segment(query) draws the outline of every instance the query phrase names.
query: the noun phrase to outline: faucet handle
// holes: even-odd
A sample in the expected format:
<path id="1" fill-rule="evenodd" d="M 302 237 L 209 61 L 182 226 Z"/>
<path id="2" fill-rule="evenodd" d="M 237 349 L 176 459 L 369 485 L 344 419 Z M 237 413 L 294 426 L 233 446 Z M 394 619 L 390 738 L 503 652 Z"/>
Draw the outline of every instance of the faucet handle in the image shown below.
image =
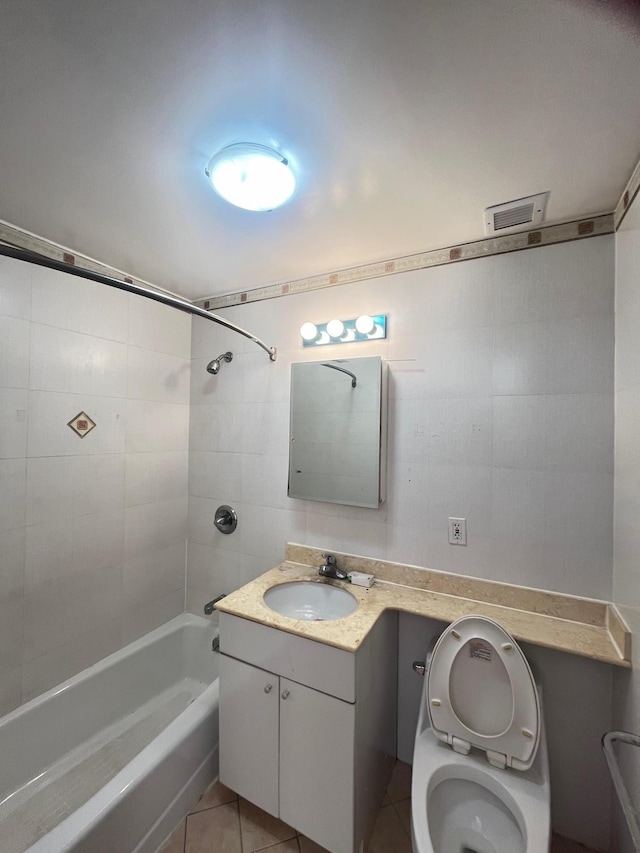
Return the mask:
<path id="1" fill-rule="evenodd" d="M 324 553 L 320 556 L 326 561 L 326 565 L 331 566 L 336 566 L 336 559 L 334 555 L 326 553 Z"/>

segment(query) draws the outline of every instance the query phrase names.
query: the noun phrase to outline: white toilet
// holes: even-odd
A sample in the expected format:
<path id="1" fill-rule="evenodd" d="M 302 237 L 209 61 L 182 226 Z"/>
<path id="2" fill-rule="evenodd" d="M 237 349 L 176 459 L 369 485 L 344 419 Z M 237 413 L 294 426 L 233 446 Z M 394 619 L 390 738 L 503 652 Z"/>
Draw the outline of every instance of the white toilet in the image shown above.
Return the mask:
<path id="1" fill-rule="evenodd" d="M 550 796 L 547 748 L 539 693 L 525 657 L 513 638 L 497 623 L 481 616 L 467 616 L 456 621 L 440 636 L 428 663 L 414 747 L 411 804 L 413 853 L 548 853 L 550 838 Z"/>

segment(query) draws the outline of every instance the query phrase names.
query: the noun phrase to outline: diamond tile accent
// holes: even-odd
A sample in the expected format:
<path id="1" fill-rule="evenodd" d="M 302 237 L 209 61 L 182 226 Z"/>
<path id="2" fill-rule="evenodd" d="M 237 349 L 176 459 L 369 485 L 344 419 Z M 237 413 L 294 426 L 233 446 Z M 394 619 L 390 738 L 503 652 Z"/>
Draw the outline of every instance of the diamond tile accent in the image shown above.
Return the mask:
<path id="1" fill-rule="evenodd" d="M 73 418 L 67 424 L 80 438 L 84 438 L 88 433 L 96 427 L 96 423 L 83 411 L 81 411 Z"/>

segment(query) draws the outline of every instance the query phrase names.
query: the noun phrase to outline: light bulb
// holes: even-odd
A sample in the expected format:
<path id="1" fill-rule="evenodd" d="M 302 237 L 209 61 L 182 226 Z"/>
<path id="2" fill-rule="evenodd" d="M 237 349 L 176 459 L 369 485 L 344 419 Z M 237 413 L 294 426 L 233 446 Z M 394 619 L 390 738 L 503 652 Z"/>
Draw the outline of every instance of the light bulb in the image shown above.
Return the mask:
<path id="1" fill-rule="evenodd" d="M 318 331 L 316 325 L 310 322 L 305 322 L 300 329 L 300 333 L 303 339 L 307 341 L 312 341 L 316 339 L 318 335 Z"/>
<path id="2" fill-rule="evenodd" d="M 327 332 L 331 338 L 339 338 L 343 335 L 345 330 L 344 325 L 341 320 L 335 319 L 330 321 L 327 325 Z"/>
<path id="3" fill-rule="evenodd" d="M 370 334 L 374 330 L 375 326 L 373 319 L 370 315 L 362 315 L 357 318 L 355 322 L 356 330 L 361 334 Z"/>
<path id="4" fill-rule="evenodd" d="M 281 206 L 290 200 L 295 190 L 296 180 L 287 159 L 277 152 L 265 146 L 253 143 L 237 143 L 228 146 L 213 156 L 209 162 L 206 171 L 214 189 L 222 198 L 234 205 L 251 211 L 269 211 Z"/>

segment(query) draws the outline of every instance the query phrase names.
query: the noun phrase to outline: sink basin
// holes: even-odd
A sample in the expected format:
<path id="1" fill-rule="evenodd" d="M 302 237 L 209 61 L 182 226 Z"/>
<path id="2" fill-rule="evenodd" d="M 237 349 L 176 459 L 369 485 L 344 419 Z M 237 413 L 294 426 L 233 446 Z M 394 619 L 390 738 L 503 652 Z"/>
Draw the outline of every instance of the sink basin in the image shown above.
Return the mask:
<path id="1" fill-rule="evenodd" d="M 309 621 L 328 621 L 342 618 L 352 613 L 358 607 L 358 601 L 351 593 L 344 589 L 327 584 L 307 581 L 299 581 L 281 584 L 271 588 L 265 592 L 263 598 L 265 603 L 269 608 L 282 615 L 291 618 Z"/>

